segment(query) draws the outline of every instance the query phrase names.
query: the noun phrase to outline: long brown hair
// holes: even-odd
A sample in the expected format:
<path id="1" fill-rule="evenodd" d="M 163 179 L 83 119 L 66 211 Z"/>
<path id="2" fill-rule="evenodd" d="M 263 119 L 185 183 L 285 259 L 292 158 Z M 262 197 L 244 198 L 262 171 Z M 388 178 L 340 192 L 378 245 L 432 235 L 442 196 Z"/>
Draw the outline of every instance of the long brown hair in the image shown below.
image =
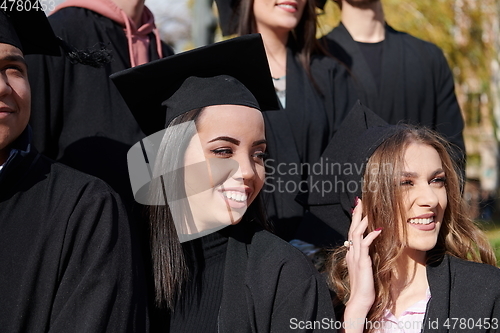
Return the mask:
<path id="1" fill-rule="evenodd" d="M 315 0 L 307 0 L 301 19 L 293 31 L 289 32 L 288 45 L 296 56 L 305 70 L 309 78 L 314 83 L 310 69 L 311 55 L 316 54 L 326 55 L 325 50 L 316 38 L 317 22 L 317 17 L 315 4 Z M 254 0 L 240 0 L 236 7 L 235 12 L 239 13 L 239 20 L 237 30 L 238 35 L 257 33 L 257 28 L 253 10 Z"/>
<path id="2" fill-rule="evenodd" d="M 384 316 L 384 311 L 393 305 L 390 289 L 396 261 L 403 251 L 406 241 L 406 225 L 399 222 L 406 214 L 403 202 L 403 189 L 399 184 L 399 176 L 404 167 L 404 153 L 411 143 L 423 144 L 433 147 L 439 154 L 446 177 L 445 183 L 448 202 L 436 246 L 427 253 L 427 263 L 438 261 L 446 254 L 467 260 L 489 264 L 495 266 L 496 262 L 495 255 L 484 234 L 466 214 L 466 205 L 461 195 L 460 184 L 460 175 L 449 153 L 451 148 L 447 142 L 436 133 L 423 127 L 406 126 L 398 126 L 399 129 L 379 146 L 368 160 L 364 174 L 363 191 L 363 210 L 368 218 L 367 233 L 379 227 L 384 227 L 383 232 L 375 239 L 370 248 L 370 255 L 372 260 L 376 297 L 373 305 L 367 316 L 367 321 L 374 322 L 379 320 Z M 336 293 L 336 303 L 346 303 L 350 296 L 349 276 L 345 259 L 347 248 L 343 246 L 337 248 L 331 253 L 328 264 L 329 284 Z"/>

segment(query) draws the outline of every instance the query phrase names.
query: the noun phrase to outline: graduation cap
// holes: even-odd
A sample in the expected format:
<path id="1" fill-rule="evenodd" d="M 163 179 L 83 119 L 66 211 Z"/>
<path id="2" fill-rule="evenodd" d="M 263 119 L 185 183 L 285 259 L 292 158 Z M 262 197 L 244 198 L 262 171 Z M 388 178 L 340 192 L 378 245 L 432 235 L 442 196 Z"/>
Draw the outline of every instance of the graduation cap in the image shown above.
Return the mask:
<path id="1" fill-rule="evenodd" d="M 268 63 L 262 39 L 260 34 L 251 34 L 202 47 L 145 64 L 116 73 L 110 76 L 145 134 L 150 135 L 166 127 L 172 119 L 188 111 L 208 106 L 229 104 L 249 106 L 263 111 L 270 110 L 278 110 L 279 106 Z"/>
<path id="2" fill-rule="evenodd" d="M 164 205 L 168 203 L 181 243 L 202 236 L 227 226 L 223 222 L 210 229 L 199 229 L 182 214 L 189 208 L 188 197 L 220 185 L 238 170 L 238 163 L 231 159 L 215 158 L 185 166 L 183 159 L 170 158 L 170 154 L 175 153 L 178 157 L 188 145 L 196 144 L 194 137 L 196 127 L 193 121 L 168 126 L 173 119 L 189 111 L 215 105 L 243 105 L 263 111 L 280 109 L 272 80 L 261 35 L 255 34 L 236 38 L 196 49 L 142 65 L 114 74 L 111 77 L 143 131 L 148 136 L 132 147 L 127 154 L 130 180 L 135 200 L 141 204 L 154 205 Z M 169 133 L 179 133 L 173 136 L 182 142 L 165 141 L 175 146 L 175 149 L 166 149 L 161 155 L 162 163 L 156 163 L 160 147 Z M 187 190 L 184 182 L 179 182 L 187 172 L 199 182 Z M 162 186 L 158 186 L 158 180 L 162 181 Z"/>
<path id="3" fill-rule="evenodd" d="M 303 240 L 322 246 L 334 243 L 340 244 L 346 238 L 351 218 L 351 210 L 354 206 L 355 198 L 362 197 L 363 176 L 366 168 L 367 161 L 384 140 L 394 132 L 397 126 L 390 125 L 372 111 L 358 101 L 346 117 L 321 156 L 322 174 L 309 176 L 313 183 L 321 184 L 319 187 L 297 197 L 297 201 L 309 207 L 309 211 L 314 216 L 309 216 L 311 223 L 317 224 L 316 230 L 312 230 L 317 236 L 318 228 L 324 231 L 315 240 L 309 239 Z M 318 219 L 331 228 L 325 228 L 319 225 L 317 219 Z M 311 225 L 304 224 L 304 229 L 309 229 Z"/>
<path id="4" fill-rule="evenodd" d="M 239 18 L 239 7 L 242 0 L 215 0 L 218 9 L 219 15 L 219 21 L 223 36 L 233 35 L 237 33 L 237 29 Z M 325 4 L 327 0 L 315 0 L 315 4 L 317 8 L 324 9 Z"/>
<path id="5" fill-rule="evenodd" d="M 0 6 L 0 43 L 10 44 L 20 49 L 25 54 L 35 54 L 60 55 L 58 40 L 54 33 L 40 4 L 37 0 L 24 0 L 22 9 L 20 12 L 17 5 L 6 4 L 8 6 Z"/>

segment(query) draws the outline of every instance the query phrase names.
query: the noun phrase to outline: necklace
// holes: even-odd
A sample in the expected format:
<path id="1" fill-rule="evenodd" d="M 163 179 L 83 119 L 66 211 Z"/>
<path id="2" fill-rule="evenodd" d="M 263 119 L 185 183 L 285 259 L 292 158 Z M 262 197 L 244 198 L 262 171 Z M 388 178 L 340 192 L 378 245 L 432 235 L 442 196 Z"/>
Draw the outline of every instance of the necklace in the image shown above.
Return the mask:
<path id="1" fill-rule="evenodd" d="M 286 90 L 286 75 L 283 75 L 282 77 L 276 78 L 273 77 L 273 83 L 276 90 L 277 92 Z"/>

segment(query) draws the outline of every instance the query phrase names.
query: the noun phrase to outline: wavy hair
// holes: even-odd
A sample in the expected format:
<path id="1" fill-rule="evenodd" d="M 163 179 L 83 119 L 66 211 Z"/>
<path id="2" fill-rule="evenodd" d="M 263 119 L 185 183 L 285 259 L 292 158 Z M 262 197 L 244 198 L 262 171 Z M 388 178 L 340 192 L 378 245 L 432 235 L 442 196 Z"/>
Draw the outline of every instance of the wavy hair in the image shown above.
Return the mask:
<path id="1" fill-rule="evenodd" d="M 375 300 L 366 320 L 373 322 L 380 320 L 384 316 L 384 311 L 393 305 L 390 292 L 396 261 L 401 254 L 406 244 L 406 224 L 398 222 L 406 220 L 406 211 L 403 201 L 403 187 L 399 186 L 399 176 L 404 167 L 404 155 L 407 148 L 412 143 L 428 145 L 434 148 L 439 154 L 446 177 L 445 185 L 447 194 L 448 203 L 444 213 L 443 221 L 435 247 L 427 253 L 427 263 L 438 262 L 445 253 L 463 259 L 496 266 L 495 255 L 484 234 L 467 215 L 467 206 L 461 195 L 461 175 L 450 156 L 451 147 L 442 137 L 427 128 L 401 124 L 396 131 L 379 146 L 368 160 L 364 174 L 363 189 L 363 210 L 368 218 L 367 234 L 381 226 L 385 230 L 374 240 L 369 251 L 373 266 L 375 290 Z M 327 266 L 330 287 L 336 292 L 335 305 L 345 304 L 350 296 L 349 276 L 345 259 L 347 248 L 342 246 L 335 249 L 330 255 Z"/>

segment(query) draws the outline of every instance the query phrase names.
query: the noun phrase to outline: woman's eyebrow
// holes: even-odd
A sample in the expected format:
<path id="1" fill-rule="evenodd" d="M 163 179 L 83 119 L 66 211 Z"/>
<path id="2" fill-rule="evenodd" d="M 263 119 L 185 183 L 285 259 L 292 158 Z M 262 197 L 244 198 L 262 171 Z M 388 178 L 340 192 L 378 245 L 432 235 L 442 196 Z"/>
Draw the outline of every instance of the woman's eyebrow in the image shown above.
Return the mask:
<path id="1" fill-rule="evenodd" d="M 432 177 L 433 177 L 441 173 L 444 173 L 444 170 L 440 168 L 441 169 L 438 169 L 435 171 L 434 172 L 432 175 Z"/>
<path id="2" fill-rule="evenodd" d="M 263 144 L 267 144 L 267 141 L 264 139 L 256 141 L 255 141 L 252 146 L 257 146 Z"/>
<path id="3" fill-rule="evenodd" d="M 418 178 L 418 173 L 414 172 L 403 171 L 402 173 L 401 171 L 401 175 L 402 177 L 411 178 Z M 441 173 L 444 173 L 444 170 L 440 168 L 433 172 L 431 176 L 433 177 Z"/>
<path id="4" fill-rule="evenodd" d="M 217 137 L 207 142 L 209 143 L 217 141 L 226 141 L 232 143 L 236 145 L 240 145 L 240 141 L 236 139 L 230 137 L 224 136 L 219 136 L 221 137 Z"/>
<path id="5" fill-rule="evenodd" d="M 418 178 L 418 173 L 414 172 L 402 171 L 401 174 L 402 177 L 411 178 Z"/>

